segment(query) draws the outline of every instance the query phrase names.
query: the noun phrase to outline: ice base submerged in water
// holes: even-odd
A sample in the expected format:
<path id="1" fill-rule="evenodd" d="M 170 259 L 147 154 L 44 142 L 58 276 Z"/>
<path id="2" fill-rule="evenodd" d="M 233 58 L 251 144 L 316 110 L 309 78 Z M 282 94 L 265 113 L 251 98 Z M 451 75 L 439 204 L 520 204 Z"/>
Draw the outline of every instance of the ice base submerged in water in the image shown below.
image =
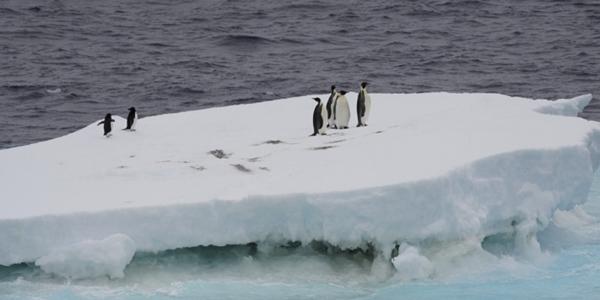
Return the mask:
<path id="1" fill-rule="evenodd" d="M 0 180 L 2 187 L 0 218 L 0 266 L 33 261 L 45 271 L 74 279 L 99 276 L 120 277 L 135 252 L 152 252 L 196 246 L 257 245 L 289 244 L 304 245 L 317 241 L 338 249 L 370 249 L 374 254 L 373 269 L 396 266 L 396 276 L 405 280 L 436 276 L 449 262 L 473 250 L 492 255 L 513 254 L 528 258 L 541 251 L 535 235 L 551 223 L 556 210 L 566 211 L 585 201 L 599 159 L 600 126 L 576 116 L 591 99 L 591 95 L 555 101 L 525 99 L 492 94 L 371 94 L 373 109 L 369 127 L 329 130 L 325 136 L 311 137 L 313 101 L 310 96 L 141 118 L 136 132 L 122 131 L 124 120 L 116 116 L 112 136 L 106 139 L 94 124 L 69 135 L 46 142 L 0 151 Z M 351 107 L 355 107 L 356 93 L 348 95 Z"/>

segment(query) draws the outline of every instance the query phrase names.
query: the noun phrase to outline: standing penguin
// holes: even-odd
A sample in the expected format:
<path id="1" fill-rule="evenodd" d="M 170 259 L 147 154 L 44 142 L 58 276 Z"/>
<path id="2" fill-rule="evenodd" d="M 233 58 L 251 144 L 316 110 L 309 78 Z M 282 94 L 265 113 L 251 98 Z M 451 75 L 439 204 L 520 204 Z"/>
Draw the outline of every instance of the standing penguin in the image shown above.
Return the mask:
<path id="1" fill-rule="evenodd" d="M 104 124 L 104 136 L 108 137 L 110 136 L 109 133 L 111 132 L 112 128 L 112 122 L 115 122 L 112 118 L 111 114 L 109 113 L 105 116 L 104 120 L 98 123 L 97 126 Z"/>
<path id="2" fill-rule="evenodd" d="M 331 92 L 328 100 L 326 106 L 327 114 L 327 118 L 328 124 L 327 122 L 327 127 L 332 128 L 336 127 L 335 126 L 333 110 L 333 106 L 336 96 L 336 86 L 332 84 L 331 88 Z"/>
<path id="3" fill-rule="evenodd" d="M 130 107 L 129 109 L 129 113 L 127 119 L 127 125 L 125 129 L 122 130 L 125 130 L 135 131 L 135 126 L 137 122 L 138 116 L 135 108 L 134 107 Z"/>
<path id="4" fill-rule="evenodd" d="M 323 104 L 321 103 L 321 99 L 318 97 L 314 97 L 316 98 L 313 98 L 317 103 L 313 113 L 313 127 L 314 133 L 310 136 L 314 136 L 320 133 L 323 133 L 323 128 L 325 123 L 325 119 L 323 117 Z"/>
<path id="5" fill-rule="evenodd" d="M 367 123 L 369 116 L 371 108 L 371 100 L 366 89 L 367 83 L 362 81 L 360 90 L 358 94 L 357 103 L 357 113 L 358 123 L 357 127 L 365 126 L 369 125 Z"/>
<path id="6" fill-rule="evenodd" d="M 350 110 L 348 102 L 346 96 L 345 98 L 346 91 L 340 91 L 336 96 L 334 104 L 334 119 L 336 128 L 341 129 L 347 129 L 350 118 Z"/>

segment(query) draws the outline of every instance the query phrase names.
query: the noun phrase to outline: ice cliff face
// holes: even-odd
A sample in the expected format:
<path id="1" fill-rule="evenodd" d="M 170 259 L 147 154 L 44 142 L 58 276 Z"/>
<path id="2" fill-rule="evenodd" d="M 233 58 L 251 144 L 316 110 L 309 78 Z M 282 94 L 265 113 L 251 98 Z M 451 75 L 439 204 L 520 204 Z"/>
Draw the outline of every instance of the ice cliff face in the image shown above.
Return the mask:
<path id="1" fill-rule="evenodd" d="M 591 100 L 591 95 L 557 101 L 533 100 L 490 94 L 372 94 L 373 109 L 369 127 L 329 130 L 326 136 L 311 137 L 312 96 L 143 118 L 139 120 L 137 132 L 119 131 L 125 120 L 117 118 L 113 137 L 104 138 L 94 124 L 67 136 L 37 144 L 0 151 L 0 180 L 2 187 L 0 218 L 0 265 L 37 261 L 51 272 L 80 275 L 77 269 L 54 263 L 66 247 L 94 239 L 98 244 L 117 233 L 121 237 L 116 244 L 126 256 L 136 251 L 157 251 L 190 246 L 321 240 L 340 248 L 375 247 L 383 261 L 398 253 L 393 264 L 412 268 L 429 277 L 454 243 L 462 244 L 456 255 L 466 251 L 494 252 L 503 241 L 510 240 L 511 251 L 528 256 L 540 252 L 535 233 L 549 225 L 556 209 L 567 210 L 584 201 L 599 161 L 600 126 L 574 116 Z M 95 267 L 96 273 L 119 277 L 116 268 Z M 106 258 L 105 265 L 125 267 L 127 260 Z M 355 106 L 356 94 L 349 94 L 351 108 Z"/>

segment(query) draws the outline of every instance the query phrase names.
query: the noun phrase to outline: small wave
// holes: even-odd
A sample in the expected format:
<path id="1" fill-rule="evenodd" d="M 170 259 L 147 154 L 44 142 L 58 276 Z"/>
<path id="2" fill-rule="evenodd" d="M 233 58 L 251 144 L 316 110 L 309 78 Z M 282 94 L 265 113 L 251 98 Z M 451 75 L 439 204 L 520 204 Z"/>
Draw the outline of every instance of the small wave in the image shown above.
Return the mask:
<path id="1" fill-rule="evenodd" d="M 34 92 L 29 93 L 22 95 L 20 95 L 14 98 L 14 99 L 19 100 L 29 100 L 38 99 L 42 98 L 46 96 L 43 92 L 36 91 Z"/>
<path id="2" fill-rule="evenodd" d="M 158 42 L 153 42 L 151 43 L 147 43 L 146 45 L 153 47 L 163 48 L 172 46 L 170 45 Z"/>
<path id="3" fill-rule="evenodd" d="M 8 8 L 0 7 L 0 15 L 5 15 L 3 14 L 12 15 L 20 15 L 21 13 L 12 9 Z"/>
<path id="4" fill-rule="evenodd" d="M 190 94 L 204 94 L 205 92 L 204 90 L 198 89 L 189 88 L 185 87 L 187 88 L 183 88 L 179 91 L 181 91 L 181 93 Z"/>
<path id="5" fill-rule="evenodd" d="M 45 87 L 38 85 L 25 85 L 13 84 L 15 85 L 8 84 L 10 85 L 6 85 L 2 86 L 2 88 L 10 91 L 31 91 L 43 89 Z"/>
<path id="6" fill-rule="evenodd" d="M 255 35 L 249 35 L 240 34 L 236 35 L 227 35 L 223 37 L 219 38 L 218 44 L 221 46 L 230 47 L 235 47 L 256 46 L 265 45 L 274 43 L 274 41 L 268 38 L 263 37 Z"/>
<path id="7" fill-rule="evenodd" d="M 205 91 L 201 89 L 197 89 L 189 87 L 185 87 L 176 86 L 167 88 L 168 92 L 169 95 L 174 96 L 184 96 L 182 97 L 189 96 L 195 96 L 200 95 L 205 93 Z"/>
<path id="8" fill-rule="evenodd" d="M 298 3 L 290 4 L 279 7 L 279 10 L 285 10 L 283 11 L 294 10 L 317 11 L 325 10 L 331 8 L 331 6 L 323 3 L 313 2 L 311 3 Z"/>

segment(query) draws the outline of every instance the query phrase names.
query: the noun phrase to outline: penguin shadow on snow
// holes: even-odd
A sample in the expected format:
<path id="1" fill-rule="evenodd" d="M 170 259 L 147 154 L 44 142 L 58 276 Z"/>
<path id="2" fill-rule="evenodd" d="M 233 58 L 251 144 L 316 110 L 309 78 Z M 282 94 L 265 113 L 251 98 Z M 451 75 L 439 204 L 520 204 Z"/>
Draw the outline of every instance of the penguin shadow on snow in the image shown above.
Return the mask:
<path id="1" fill-rule="evenodd" d="M 316 151 L 321 150 L 325 150 L 335 148 L 338 146 L 317 146 L 319 147 L 313 147 L 308 149 L 311 150 Z"/>
<path id="2" fill-rule="evenodd" d="M 192 170 L 197 171 L 203 171 L 207 169 L 203 166 L 195 165 L 191 165 L 193 166 L 189 166 Z"/>
<path id="3" fill-rule="evenodd" d="M 243 173 L 252 173 L 252 170 L 241 164 L 233 164 L 230 166 L 232 166 L 237 170 Z"/>
<path id="4" fill-rule="evenodd" d="M 221 149 L 216 149 L 208 152 L 208 154 L 212 155 L 217 158 L 220 159 L 227 159 L 233 154 L 231 153 L 226 153 Z"/>
<path id="5" fill-rule="evenodd" d="M 189 165 L 193 163 L 193 161 L 185 160 L 162 160 L 160 161 L 156 161 L 157 164 L 182 164 L 188 166 L 191 170 L 198 171 L 202 171 L 206 170 L 206 167 L 197 164 Z"/>
<path id="6" fill-rule="evenodd" d="M 278 139 L 274 139 L 272 140 L 268 140 L 258 144 L 254 144 L 257 145 L 272 145 L 285 144 L 287 143 L 283 141 Z"/>
<path id="7" fill-rule="evenodd" d="M 327 144 L 336 144 L 341 143 L 347 140 L 345 139 L 337 139 L 339 140 L 335 140 L 327 142 Z"/>

